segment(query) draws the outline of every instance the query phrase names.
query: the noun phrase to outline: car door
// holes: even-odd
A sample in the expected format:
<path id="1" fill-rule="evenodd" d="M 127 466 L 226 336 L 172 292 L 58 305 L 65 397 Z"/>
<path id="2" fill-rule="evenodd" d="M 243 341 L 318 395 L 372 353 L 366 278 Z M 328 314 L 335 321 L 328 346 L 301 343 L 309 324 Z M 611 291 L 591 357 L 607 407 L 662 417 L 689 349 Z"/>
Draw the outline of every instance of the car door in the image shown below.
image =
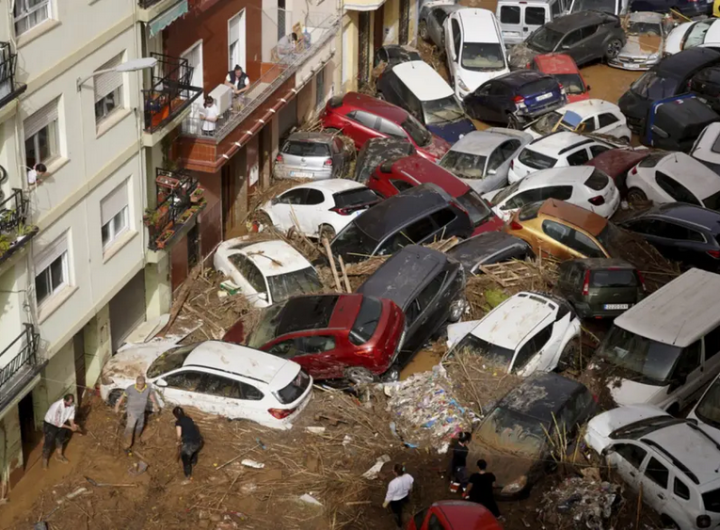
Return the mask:
<path id="1" fill-rule="evenodd" d="M 420 292 L 414 301 L 415 305 L 414 310 L 417 314 L 414 319 L 412 326 L 412 338 L 411 347 L 416 348 L 422 345 L 445 321 L 445 312 L 449 304 L 443 304 L 440 299 L 441 291 L 448 274 L 448 271 L 442 271 Z"/>
<path id="2" fill-rule="evenodd" d="M 525 38 L 522 21 L 522 10 L 521 5 L 501 5 L 499 12 L 499 19 L 501 26 L 503 39 L 508 43 L 517 43 L 522 42 Z"/>
<path id="3" fill-rule="evenodd" d="M 489 121 L 492 115 L 492 112 L 489 107 L 491 100 L 490 91 L 495 83 L 491 81 L 485 83 L 479 87 L 472 93 L 466 97 L 464 102 L 466 110 L 470 116 L 476 119 Z"/>
<path id="4" fill-rule="evenodd" d="M 408 141 L 410 141 L 406 132 L 398 125 L 384 118 L 379 118 L 379 126 L 378 130 L 384 136 L 398 139 Z"/>
<path id="5" fill-rule="evenodd" d="M 444 30 L 443 26 L 447 16 L 447 12 L 442 8 L 433 8 L 431 11 L 427 19 L 427 27 L 428 33 L 432 41 L 438 48 L 443 49 L 444 47 Z"/>
<path id="6" fill-rule="evenodd" d="M 583 146 L 568 154 L 566 159 L 569 166 L 579 166 L 584 165 L 591 159 L 589 152 L 586 147 Z"/>
<path id="7" fill-rule="evenodd" d="M 522 146 L 522 142 L 517 139 L 511 139 L 503 143 L 503 144 L 499 147 L 503 161 L 496 169 L 496 175 L 491 176 L 486 174 L 485 178 L 486 183 L 494 187 L 489 189 L 497 189 L 506 185 L 507 181 L 507 176 L 510 166 L 510 164 L 516 152 Z"/>
<path id="8" fill-rule="evenodd" d="M 273 208 L 273 213 L 277 215 L 283 230 L 287 231 L 293 228 L 305 233 L 301 220 L 306 211 L 306 200 L 308 192 L 308 188 L 294 188 L 279 196 L 276 203 Z"/>
<path id="9" fill-rule="evenodd" d="M 534 5 L 523 4 L 523 23 L 522 30 L 523 40 L 527 39 L 530 35 L 546 23 L 550 19 L 547 17 L 548 5 Z"/>
<path id="10" fill-rule="evenodd" d="M 648 240 L 658 248 L 664 256 L 670 259 L 687 263 L 693 263 L 697 252 L 701 253 L 705 250 L 701 247 L 706 242 L 705 237 L 702 233 L 697 230 L 675 223 L 669 220 L 651 220 L 649 230 L 651 233 Z"/>
<path id="11" fill-rule="evenodd" d="M 324 193 L 320 190 L 309 188 L 303 205 L 299 209 L 300 215 L 298 216 L 302 230 L 308 236 L 317 236 L 319 232 L 319 227 L 325 222 L 329 208 L 325 206 L 327 202 Z"/>
<path id="12" fill-rule="evenodd" d="M 306 364 L 313 366 L 313 371 L 318 379 L 343 377 L 344 370 L 346 366 L 336 349 L 336 337 L 328 331 L 325 330 L 316 334 L 309 334 L 299 337 L 296 342 L 298 350 L 298 354 L 293 360 L 300 363 L 304 356 L 313 359 Z"/>
<path id="13" fill-rule="evenodd" d="M 688 485 L 688 479 L 680 472 L 675 468 L 671 468 L 670 480 L 668 488 L 668 494 L 663 511 L 676 522 L 684 527 L 690 528 L 694 526 L 695 521 L 691 520 L 689 514 L 693 513 L 695 509 L 695 505 L 691 502 L 691 491 Z"/>
<path id="14" fill-rule="evenodd" d="M 240 387 L 237 381 L 214 373 L 207 373 L 205 379 L 204 385 L 200 391 L 202 395 L 202 400 L 205 404 L 205 411 L 214 414 L 234 419 L 255 419 L 242 400 L 240 400 Z"/>
<path id="15" fill-rule="evenodd" d="M 700 206 L 703 206 L 702 202 L 689 190 L 676 179 L 665 173 L 659 170 L 655 172 L 655 180 L 657 185 L 665 194 L 671 198 L 671 201 L 659 194 L 655 199 L 659 202 L 670 202 L 675 201 L 680 202 L 684 202 Z"/>
<path id="16" fill-rule="evenodd" d="M 164 382 L 165 386 L 156 382 L 155 386 L 161 394 L 163 401 L 182 406 L 193 406 L 204 411 L 210 412 L 202 394 L 206 379 L 206 373 L 196 369 L 181 369 L 161 378 Z"/>
<path id="17" fill-rule="evenodd" d="M 351 125 L 351 131 L 345 133 L 353 139 L 358 150 L 362 147 L 367 140 L 381 136 L 377 130 L 377 125 L 378 117 L 368 112 L 358 110 L 350 112 L 347 116 Z"/>
<path id="18" fill-rule="evenodd" d="M 598 117 L 598 133 L 611 136 L 619 136 L 622 127 L 622 123 L 618 117 L 614 114 L 609 112 L 601 113 Z"/>
<path id="19" fill-rule="evenodd" d="M 580 64 L 579 58 L 584 57 L 585 51 L 578 45 L 582 39 L 582 28 L 570 31 L 561 41 L 556 49 L 557 52 L 563 53 L 571 56 L 579 67 Z"/>
<path id="20" fill-rule="evenodd" d="M 665 460 L 658 455 L 651 455 L 645 462 L 642 469 L 642 473 L 640 481 L 642 485 L 643 497 L 646 503 L 659 513 L 665 513 L 665 506 L 670 502 L 671 496 L 668 491 L 669 479 L 670 474 L 669 465 Z"/>
<path id="21" fill-rule="evenodd" d="M 610 446 L 607 452 L 607 461 L 610 466 L 614 468 L 617 473 L 632 490 L 637 491 L 641 480 L 641 470 L 645 461 L 649 459 L 647 449 L 632 441 L 622 441 L 614 444 Z"/>

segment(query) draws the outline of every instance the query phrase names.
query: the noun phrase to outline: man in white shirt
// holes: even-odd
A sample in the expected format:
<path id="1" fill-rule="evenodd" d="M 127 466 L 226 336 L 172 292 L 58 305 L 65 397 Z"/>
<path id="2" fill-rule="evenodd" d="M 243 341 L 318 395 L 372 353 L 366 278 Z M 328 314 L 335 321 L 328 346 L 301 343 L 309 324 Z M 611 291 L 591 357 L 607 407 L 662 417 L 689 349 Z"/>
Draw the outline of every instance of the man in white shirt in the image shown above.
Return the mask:
<path id="1" fill-rule="evenodd" d="M 405 472 L 403 464 L 395 464 L 394 469 L 395 478 L 390 481 L 383 507 L 386 508 L 389 506 L 395 517 L 398 528 L 402 528 L 402 507 L 408 500 L 408 496 L 412 489 L 414 481 L 413 477 Z"/>
<path id="2" fill-rule="evenodd" d="M 78 426 L 74 423 L 75 413 L 74 395 L 68 394 L 61 399 L 51 405 L 46 413 L 43 426 L 44 434 L 43 457 L 42 463 L 43 469 L 47 469 L 49 457 L 54 447 L 56 448 L 56 460 L 67 464 L 68 460 L 64 455 L 64 447 L 68 431 L 78 431 Z"/>

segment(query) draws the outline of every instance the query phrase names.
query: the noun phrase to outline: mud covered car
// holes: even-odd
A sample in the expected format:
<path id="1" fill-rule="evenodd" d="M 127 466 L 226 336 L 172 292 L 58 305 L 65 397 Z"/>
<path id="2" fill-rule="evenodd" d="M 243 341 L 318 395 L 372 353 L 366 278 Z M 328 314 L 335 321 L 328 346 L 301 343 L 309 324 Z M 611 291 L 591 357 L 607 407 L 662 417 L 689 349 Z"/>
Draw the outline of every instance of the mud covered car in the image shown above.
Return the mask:
<path id="1" fill-rule="evenodd" d="M 468 460 L 473 462 L 478 458 L 484 458 L 497 477 L 497 483 L 503 487 L 498 497 L 506 499 L 516 498 L 528 492 L 535 482 L 554 467 L 554 447 L 561 438 L 571 445 L 578 433 L 578 427 L 594 414 L 596 405 L 592 395 L 584 385 L 549 371 L 531 376 L 507 394 L 496 404 L 476 430 L 469 448 L 470 456 Z"/>
<path id="2" fill-rule="evenodd" d="M 374 138 L 367 141 L 359 153 L 356 161 L 353 179 L 361 183 L 366 184 L 371 175 L 378 166 L 386 161 L 393 161 L 417 153 L 413 144 L 404 140 L 393 138 Z"/>
<path id="3" fill-rule="evenodd" d="M 627 37 L 627 41 L 616 57 L 607 61 L 610 66 L 629 70 L 647 70 L 659 62 L 663 55 L 665 43 L 667 23 L 664 14 L 650 12 L 635 12 L 624 16 L 623 21 Z"/>

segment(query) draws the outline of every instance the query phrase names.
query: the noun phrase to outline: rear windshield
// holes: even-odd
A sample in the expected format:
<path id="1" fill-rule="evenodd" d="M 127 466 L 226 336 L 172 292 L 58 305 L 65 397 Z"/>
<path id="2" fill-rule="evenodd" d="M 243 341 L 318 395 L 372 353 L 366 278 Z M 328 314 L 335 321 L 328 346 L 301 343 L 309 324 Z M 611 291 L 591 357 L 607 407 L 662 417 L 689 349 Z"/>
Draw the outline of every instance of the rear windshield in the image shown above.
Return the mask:
<path id="1" fill-rule="evenodd" d="M 467 352 L 481 356 L 491 362 L 508 367 L 513 359 L 514 351 L 510 349 L 504 348 L 488 342 L 482 339 L 477 337 L 470 332 L 452 349 L 457 352 Z"/>
<path id="2" fill-rule="evenodd" d="M 520 221 L 525 221 L 533 219 L 537 217 L 539 210 L 543 203 L 542 201 L 539 202 L 531 203 L 524 206 L 520 209 L 518 217 Z"/>
<path id="3" fill-rule="evenodd" d="M 598 271 L 594 271 L 591 275 L 591 286 L 594 287 L 608 288 L 617 287 L 637 287 L 637 278 L 633 270 L 600 270 Z"/>
<path id="4" fill-rule="evenodd" d="M 482 198 L 475 191 L 471 190 L 466 193 L 457 199 L 461 206 L 467 210 L 473 226 L 477 226 L 487 220 L 492 215 L 492 211 Z"/>
<path id="5" fill-rule="evenodd" d="M 330 157 L 331 154 L 329 145 L 323 143 L 313 142 L 288 141 L 283 148 L 282 152 L 289 155 L 304 157 Z"/>
<path id="6" fill-rule="evenodd" d="M 152 378 L 157 377 L 172 370 L 180 368 L 189 354 L 193 351 L 198 344 L 194 344 L 173 348 L 163 353 L 151 364 L 146 373 L 147 377 Z"/>
<path id="7" fill-rule="evenodd" d="M 353 263 L 363 261 L 373 254 L 379 242 L 373 239 L 360 229 L 354 221 L 347 228 L 340 232 L 332 242 L 332 250 L 335 255 L 342 256 L 346 263 Z"/>
<path id="8" fill-rule="evenodd" d="M 461 59 L 462 67 L 468 70 L 475 71 L 481 71 L 501 69 L 505 68 L 504 52 L 500 44 L 496 43 L 473 43 L 467 42 L 463 44 Z"/>
<path id="9" fill-rule="evenodd" d="M 557 81 L 551 78 L 543 78 L 524 85 L 519 90 L 519 94 L 525 96 L 530 96 L 547 92 L 550 92 L 558 89 Z"/>
<path id="10" fill-rule="evenodd" d="M 440 160 L 439 165 L 458 176 L 462 178 L 473 179 L 483 177 L 486 160 L 485 156 L 451 150 Z"/>
<path id="11" fill-rule="evenodd" d="M 706 511 L 716 513 L 720 513 L 720 489 L 716 489 L 702 494 L 703 503 Z"/>
<path id="12" fill-rule="evenodd" d="M 334 194 L 335 205 L 339 208 L 343 208 L 374 203 L 379 201 L 379 197 L 372 190 L 365 188 L 359 188 Z"/>
<path id="13" fill-rule="evenodd" d="M 322 289 L 322 284 L 314 267 L 307 267 L 307 268 L 280 275 L 269 276 L 267 279 L 273 303 L 284 301 L 293 296 L 317 292 Z"/>
<path id="14" fill-rule="evenodd" d="M 519 154 L 519 161 L 523 164 L 534 169 L 546 169 L 554 167 L 557 159 L 526 148 Z"/>
<path id="15" fill-rule="evenodd" d="M 571 12 L 572 13 L 591 10 L 600 11 L 612 14 L 615 14 L 616 6 L 616 0 L 575 0 L 572 7 Z"/>
<path id="16" fill-rule="evenodd" d="M 554 74 L 554 75 L 562 85 L 565 89 L 566 93 L 572 95 L 579 95 L 585 93 L 585 87 L 582 79 L 579 74 Z"/>
<path id="17" fill-rule="evenodd" d="M 301 397 L 310 384 L 310 377 L 303 371 L 301 369 L 295 379 L 288 385 L 276 393 L 276 396 L 282 404 L 289 404 L 294 402 Z"/>
<path id="18" fill-rule="evenodd" d="M 716 211 L 720 211 L 720 191 L 702 200 L 704 207 Z"/>
<path id="19" fill-rule="evenodd" d="M 589 178 L 583 183 L 588 187 L 596 191 L 603 190 L 608 184 L 609 178 L 606 174 L 599 170 L 595 169 Z"/>
<path id="20" fill-rule="evenodd" d="M 351 329 L 349 337 L 351 342 L 356 345 L 360 345 L 366 343 L 373 335 L 376 329 L 382 313 L 382 303 L 377 299 L 368 296 L 364 297 L 357 317 Z"/>
<path id="21" fill-rule="evenodd" d="M 651 154 L 639 162 L 639 167 L 648 168 L 653 168 L 668 154 L 664 153 L 654 153 L 656 154 Z"/>

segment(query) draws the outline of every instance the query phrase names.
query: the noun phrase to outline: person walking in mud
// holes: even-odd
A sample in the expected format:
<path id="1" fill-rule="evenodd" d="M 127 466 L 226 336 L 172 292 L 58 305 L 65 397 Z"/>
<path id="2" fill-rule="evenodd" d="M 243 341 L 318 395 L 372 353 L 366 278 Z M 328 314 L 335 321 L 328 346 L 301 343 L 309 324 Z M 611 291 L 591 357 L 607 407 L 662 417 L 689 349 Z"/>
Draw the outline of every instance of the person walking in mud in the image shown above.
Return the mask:
<path id="1" fill-rule="evenodd" d="M 394 515 L 398 528 L 402 528 L 402 514 L 403 506 L 408 500 L 409 495 L 412 490 L 414 480 L 412 476 L 406 472 L 403 464 L 395 464 L 393 470 L 396 477 L 389 482 L 386 497 L 382 507 L 386 508 L 389 506 Z"/>
<path id="2" fill-rule="evenodd" d="M 54 446 L 56 449 L 56 460 L 64 463 L 68 463 L 67 459 L 64 455 L 64 449 L 69 431 L 75 432 L 79 429 L 74 420 L 75 416 L 75 406 L 73 394 L 67 394 L 62 399 L 57 401 L 50 406 L 45 416 L 43 424 L 44 437 L 44 441 L 42 453 L 42 468 L 47 470 L 49 458 Z"/>
<path id="3" fill-rule="evenodd" d="M 464 489 L 468 482 L 467 471 L 467 458 L 469 450 L 467 446 L 471 440 L 471 433 L 467 432 L 462 432 L 458 437 L 452 449 L 450 467 L 450 492 L 455 493 L 460 489 Z"/>
<path id="4" fill-rule="evenodd" d="M 471 502 L 475 502 L 484 506 L 497 518 L 501 517 L 499 509 L 494 497 L 493 487 L 496 481 L 496 476 L 492 473 L 487 471 L 487 462 L 481 458 L 476 464 L 479 471 L 470 475 L 468 487 L 463 497 Z"/>
<path id="5" fill-rule="evenodd" d="M 123 402 L 127 401 L 126 414 L 126 426 L 124 434 L 125 446 L 125 451 L 129 452 L 133 446 L 134 442 L 141 442 L 141 437 L 145 422 L 145 416 L 149 399 L 153 405 L 153 411 L 159 411 L 160 408 L 154 393 L 142 375 L 137 377 L 134 385 L 127 387 L 122 395 L 118 400 L 115 406 L 115 412 L 118 413 Z"/>
<path id="6" fill-rule="evenodd" d="M 197 464 L 198 454 L 203 445 L 203 440 L 199 430 L 192 419 L 186 415 L 181 407 L 177 406 L 173 410 L 173 414 L 176 419 L 175 423 L 179 456 L 182 460 L 185 479 L 181 484 L 186 485 L 192 481 L 192 468 Z"/>

